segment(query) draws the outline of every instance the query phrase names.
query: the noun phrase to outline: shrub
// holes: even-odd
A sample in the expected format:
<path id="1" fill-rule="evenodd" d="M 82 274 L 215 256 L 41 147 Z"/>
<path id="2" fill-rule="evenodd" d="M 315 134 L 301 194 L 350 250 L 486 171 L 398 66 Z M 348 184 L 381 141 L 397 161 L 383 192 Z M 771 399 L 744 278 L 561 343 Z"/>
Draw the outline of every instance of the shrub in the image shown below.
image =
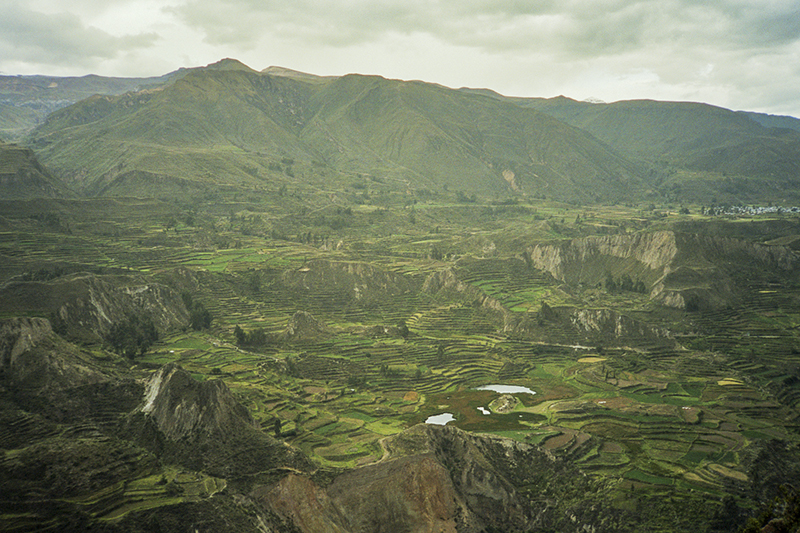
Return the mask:
<path id="1" fill-rule="evenodd" d="M 131 315 L 123 321 L 115 323 L 107 335 L 106 340 L 114 352 L 132 359 L 138 355 L 143 355 L 159 338 L 158 332 L 150 316 L 142 315 Z"/>

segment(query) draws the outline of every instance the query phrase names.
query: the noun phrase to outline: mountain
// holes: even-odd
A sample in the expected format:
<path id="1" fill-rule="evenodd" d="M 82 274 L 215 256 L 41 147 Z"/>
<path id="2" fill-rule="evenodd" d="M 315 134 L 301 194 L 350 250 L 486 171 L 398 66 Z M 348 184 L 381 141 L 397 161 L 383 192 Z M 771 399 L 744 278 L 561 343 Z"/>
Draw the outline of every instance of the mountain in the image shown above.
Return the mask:
<path id="1" fill-rule="evenodd" d="M 34 153 L 30 149 L 0 141 L 0 195 L 5 199 L 37 198 L 46 197 L 69 197 L 73 195 L 61 181 L 52 176 L 48 170 L 41 165 Z"/>
<path id="2" fill-rule="evenodd" d="M 791 129 L 796 131 L 800 131 L 800 119 L 791 116 L 779 115 L 774 115 L 744 111 L 740 111 L 738 112 L 761 124 L 762 126 L 770 128 L 780 128 Z"/>
<path id="3" fill-rule="evenodd" d="M 167 197 L 238 193 L 262 195 L 291 187 L 313 194 L 338 195 L 353 201 L 370 189 L 379 195 L 420 199 L 442 194 L 467 201 L 474 195 L 497 197 L 520 195 L 582 203 L 666 200 L 681 203 L 744 203 L 791 202 L 797 197 L 796 182 L 800 169 L 800 120 L 731 110 L 700 103 L 639 100 L 612 103 L 580 102 L 567 98 L 509 98 L 488 89 L 454 89 L 416 81 L 407 82 L 363 75 L 319 76 L 274 66 L 259 72 L 231 58 L 204 67 L 186 68 L 155 78 L 101 78 L 0 77 L 0 125 L 7 138 L 17 138 L 41 122 L 24 140 L 56 175 L 84 195 Z"/>
<path id="4" fill-rule="evenodd" d="M 748 202 L 755 196 L 772 199 L 796 195 L 797 178 L 800 173 L 800 132 L 796 126 L 800 121 L 787 116 L 782 120 L 759 114 L 742 113 L 701 103 L 642 100 L 623 101 L 609 104 L 581 102 L 563 97 L 548 99 L 513 99 L 521 106 L 539 110 L 588 132 L 630 158 L 646 161 L 652 166 L 651 175 L 676 190 L 678 198 L 683 193 L 706 196 L 692 201 L 707 201 L 715 194 L 728 197 L 732 202 Z"/>
<path id="5" fill-rule="evenodd" d="M 185 73 L 185 68 L 162 76 L 143 78 L 124 78 L 89 75 L 81 77 L 58 77 L 37 75 L 31 76 L 0 76 L 0 136 L 13 140 L 19 139 L 34 127 L 42 122 L 51 113 L 94 95 L 115 95 L 155 88 L 180 77 Z"/>
<path id="6" fill-rule="evenodd" d="M 52 114 L 30 137 L 29 142 L 56 173 L 85 194 L 156 194 L 156 187 L 147 188 L 146 181 L 171 184 L 171 189 L 227 186 L 242 189 L 269 188 L 284 182 L 327 189 L 338 189 L 365 176 L 404 194 L 443 190 L 502 195 L 519 193 L 594 201 L 630 198 L 646 189 L 638 176 L 638 167 L 584 132 L 537 112 L 492 98 L 465 94 L 436 85 L 357 75 L 328 79 L 258 73 L 229 59 L 223 69 L 219 64 L 185 73 L 184 77 L 158 90 L 115 96 L 96 96 Z"/>

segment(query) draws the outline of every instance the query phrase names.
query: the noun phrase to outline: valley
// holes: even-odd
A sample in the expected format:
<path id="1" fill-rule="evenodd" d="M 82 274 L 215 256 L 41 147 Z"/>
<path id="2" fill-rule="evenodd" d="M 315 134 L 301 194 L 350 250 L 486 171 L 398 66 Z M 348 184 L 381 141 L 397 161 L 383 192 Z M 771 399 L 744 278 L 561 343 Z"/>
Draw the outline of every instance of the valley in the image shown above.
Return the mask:
<path id="1" fill-rule="evenodd" d="M 797 525 L 796 479 L 800 473 L 800 287 L 795 132 L 768 127 L 743 114 L 688 104 L 631 103 L 614 105 L 516 99 L 367 76 L 324 78 L 271 68 L 259 73 L 228 59 L 205 69 L 186 69 L 125 94 L 93 96 L 48 114 L 41 124 L 0 146 L 0 530 L 5 531 L 557 531 L 759 531 L 774 519 Z M 681 143 L 630 141 L 652 119 L 696 136 Z M 771 149 L 749 168 L 730 153 L 752 154 L 754 139 Z M 425 423 L 447 413 L 446 424 Z"/>
<path id="2" fill-rule="evenodd" d="M 764 482 L 753 465 L 775 441 L 797 447 L 797 281 L 792 250 L 781 244 L 765 245 L 758 237 L 767 225 L 773 238 L 786 240 L 798 230 L 794 215 L 767 214 L 741 219 L 672 214 L 664 216 L 623 208 L 585 208 L 549 203 L 519 205 L 499 218 L 497 205 L 415 205 L 416 222 L 409 224 L 410 207 L 351 209 L 349 224 L 336 230 L 287 221 L 287 215 L 248 204 L 215 205 L 181 213 L 158 201 L 99 199 L 14 202 L 4 204 L 2 315 L 46 317 L 94 366 L 109 366 L 137 381 L 174 362 L 200 382 L 221 378 L 261 430 L 303 452 L 319 471 L 339 472 L 381 462 L 386 453 L 384 441 L 441 412 L 454 414 L 453 427 L 534 445 L 580 469 L 603 488 L 592 494 L 633 522 L 644 520 L 653 531 L 676 531 L 675 515 L 651 516 L 642 510 L 656 501 L 671 506 L 688 528 L 714 518 L 683 515 L 687 505 L 718 510 L 727 496 L 740 503 L 742 520 Z M 96 332 L 136 310 L 154 313 L 152 306 L 164 307 L 156 321 L 163 334 L 150 349 L 124 363 Z M 115 523 L 129 513 L 210 496 L 215 490 L 170 499 L 159 489 L 129 501 L 131 488 L 114 495 L 122 509 L 86 511 L 101 522 Z M 701 224 L 720 224 L 737 237 L 717 238 L 718 251 L 702 253 L 678 227 Z M 12 443 L 39 439 L 40 424 L 8 421 L 18 429 L 4 437 L 5 459 L 29 449 Z M 175 294 L 189 292 L 214 318 L 208 329 L 188 329 L 188 310 Z M 616 251 L 583 252 L 577 272 L 563 245 L 616 240 Z M 168 465 L 118 481 L 128 488 L 173 472 Z M 752 270 L 729 267 L 732 256 L 759 252 L 762 263 Z M 530 387 L 536 394 L 503 394 L 476 388 L 497 383 Z M 608 278 L 642 280 L 648 291 L 609 287 Z M 620 225 L 625 221 L 656 229 L 628 234 Z M 101 486 L 80 497 L 94 503 L 109 487 Z M 51 422 L 48 438 L 70 428 L 70 423 Z M 153 298 L 124 305 L 119 300 L 156 291 Z M 658 255 L 636 246 L 649 236 Z M 280 223 L 285 239 L 264 237 Z M 93 433 L 115 425 L 113 413 Z M 204 485 L 226 483 L 216 472 Z M 18 403 L 17 418 L 34 416 Z"/>

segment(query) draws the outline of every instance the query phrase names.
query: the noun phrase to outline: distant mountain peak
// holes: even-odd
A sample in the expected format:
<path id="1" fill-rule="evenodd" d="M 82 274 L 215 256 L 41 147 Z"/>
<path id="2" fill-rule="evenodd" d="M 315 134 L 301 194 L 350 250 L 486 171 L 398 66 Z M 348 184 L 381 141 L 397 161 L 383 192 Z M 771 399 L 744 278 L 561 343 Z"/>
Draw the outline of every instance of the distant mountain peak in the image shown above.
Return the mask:
<path id="1" fill-rule="evenodd" d="M 256 72 L 256 71 L 243 63 L 235 59 L 229 58 L 224 58 L 216 62 L 208 65 L 204 69 L 213 70 L 221 70 L 225 71 L 240 70 L 250 72 Z"/>
<path id="2" fill-rule="evenodd" d="M 275 76 L 279 76 L 304 81 L 318 81 L 336 78 L 336 76 L 321 76 L 291 69 L 279 66 L 269 66 L 261 71 L 261 74 L 265 74 Z"/>

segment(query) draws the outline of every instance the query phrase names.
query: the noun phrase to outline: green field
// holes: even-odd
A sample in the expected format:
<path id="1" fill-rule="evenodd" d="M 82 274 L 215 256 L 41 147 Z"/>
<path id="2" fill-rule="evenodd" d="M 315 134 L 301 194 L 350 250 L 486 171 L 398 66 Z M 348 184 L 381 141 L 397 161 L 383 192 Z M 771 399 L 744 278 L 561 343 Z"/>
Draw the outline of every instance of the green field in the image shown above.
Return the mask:
<path id="1" fill-rule="evenodd" d="M 6 204 L 0 241 L 3 280 L 18 281 L 47 270 L 40 283 L 67 291 L 58 283 L 86 273 L 120 284 L 131 276 L 184 291 L 191 281 L 192 296 L 214 317 L 208 329 L 177 328 L 162 332 L 157 343 L 130 363 L 141 379 L 173 360 L 201 380 L 222 378 L 268 434 L 279 421 L 281 440 L 306 452 L 321 468 L 350 468 L 378 461 L 383 453 L 378 441 L 442 412 L 454 413 L 456 427 L 538 445 L 573 462 L 591 477 L 606 480 L 609 501 L 626 501 L 629 491 L 656 496 L 666 489 L 686 497 L 733 494 L 744 507 L 752 504 L 742 495 L 751 479 L 745 459 L 753 448 L 773 440 L 796 442 L 799 389 L 790 378 L 798 360 L 798 287 L 796 278 L 731 280 L 743 284 L 736 305 L 692 312 L 660 305 L 643 293 L 610 290 L 601 283 L 567 283 L 532 265 L 527 251 L 538 243 L 604 233 L 620 221 L 669 228 L 686 222 L 684 215 L 648 219 L 636 208 L 579 208 L 548 203 L 530 205 L 540 216 L 517 215 L 479 219 L 490 207 L 439 204 L 417 205 L 417 222 L 409 224 L 405 206 L 353 209 L 347 226 L 334 230 L 272 207 L 235 203 L 176 210 L 159 202 L 88 200 L 72 202 Z M 123 487 L 75 497 L 91 516 L 113 522 L 129 512 L 210 496 L 226 482 L 206 477 L 180 482 L 180 474 L 169 470 L 138 478 Z M 612 312 L 617 324 L 634 324 L 627 333 L 581 325 L 578 312 Z M 47 303 L 3 301 L 3 316 L 52 316 Z M 297 310 L 311 314 L 320 328 L 294 337 L 286 330 Z M 530 387 L 536 394 L 513 394 L 513 400 L 475 388 L 489 383 Z M 44 226 L 32 214 L 55 210 L 70 226 Z M 242 345 L 233 334 L 237 326 L 247 333 L 263 331 L 263 342 Z M 86 343 L 100 359 L 108 346 L 90 339 Z M 114 510 L 104 510 L 105 491 L 116 494 Z M 607 263 L 603 267 L 621 277 L 626 265 Z M 177 483 L 183 488 L 175 495 L 163 487 Z M 569 222 L 579 214 L 594 224 Z M 775 223 L 767 219 L 752 219 L 747 225 Z"/>

